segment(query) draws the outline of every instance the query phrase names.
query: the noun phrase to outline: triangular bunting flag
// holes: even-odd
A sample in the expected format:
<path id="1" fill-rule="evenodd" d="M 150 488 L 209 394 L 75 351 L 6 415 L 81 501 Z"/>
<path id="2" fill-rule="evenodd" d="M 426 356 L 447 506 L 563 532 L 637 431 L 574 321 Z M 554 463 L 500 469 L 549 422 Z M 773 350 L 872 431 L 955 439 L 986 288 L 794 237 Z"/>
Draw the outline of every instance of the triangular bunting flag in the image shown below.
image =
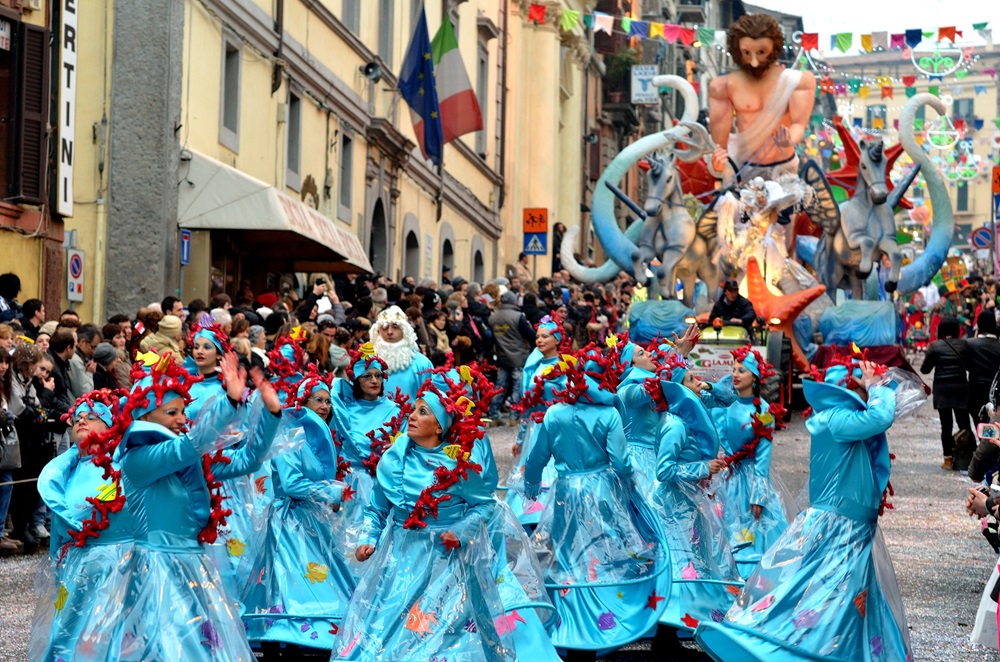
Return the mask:
<path id="1" fill-rule="evenodd" d="M 909 98 L 913 97 L 917 93 L 917 89 L 914 87 L 907 87 L 905 90 L 906 97 Z"/>
<path id="2" fill-rule="evenodd" d="M 860 44 L 862 49 L 867 52 L 872 52 L 872 34 L 862 34 L 860 37 Z"/>
<path id="3" fill-rule="evenodd" d="M 537 23 L 542 23 L 545 21 L 546 9 L 545 5 L 532 3 L 529 5 L 528 20 Z"/>
<path id="4" fill-rule="evenodd" d="M 972 25 L 973 29 L 978 31 L 986 28 L 989 22 L 987 21 L 988 22 L 973 23 Z"/>
<path id="5" fill-rule="evenodd" d="M 852 94 L 856 94 L 858 92 L 861 85 L 861 79 L 849 79 L 848 82 L 849 89 Z"/>
<path id="6" fill-rule="evenodd" d="M 726 30 L 716 30 L 713 45 L 719 48 L 725 48 L 726 46 L 728 34 Z"/>
<path id="7" fill-rule="evenodd" d="M 890 85 L 883 85 L 881 88 L 881 99 L 893 98 L 893 87 Z"/>
<path id="8" fill-rule="evenodd" d="M 956 35 L 961 36 L 961 32 L 957 31 L 955 26 L 949 26 L 945 27 L 940 27 L 938 30 L 938 40 L 941 41 L 947 39 L 954 43 Z"/>
<path id="9" fill-rule="evenodd" d="M 628 34 L 630 33 L 632 21 L 632 18 L 627 16 L 620 19 L 622 31 Z"/>
<path id="10" fill-rule="evenodd" d="M 978 30 L 977 33 L 981 38 L 988 42 L 992 41 L 992 29 L 984 29 L 982 30 Z"/>
<path id="11" fill-rule="evenodd" d="M 650 31 L 649 35 L 651 39 L 658 38 L 656 37 L 663 38 L 664 36 L 664 25 L 661 23 L 650 23 Z"/>
<path id="12" fill-rule="evenodd" d="M 834 87 L 834 92 L 836 96 L 847 96 L 847 85 L 843 83 L 837 83 Z"/>
<path id="13" fill-rule="evenodd" d="M 851 49 L 851 47 L 854 43 L 854 32 L 842 32 L 837 35 L 837 47 L 841 53 L 845 53 Z"/>
<path id="14" fill-rule="evenodd" d="M 964 85 L 952 85 L 951 90 L 953 97 L 957 97 L 961 96 L 964 92 Z"/>
<path id="15" fill-rule="evenodd" d="M 685 45 L 690 46 L 694 43 L 696 35 L 695 29 L 689 28 L 681 28 L 680 33 L 680 38 L 681 42 Z"/>
<path id="16" fill-rule="evenodd" d="M 884 31 L 876 32 L 871 33 L 871 48 L 875 51 L 883 51 L 888 49 L 888 33 Z"/>
<path id="17" fill-rule="evenodd" d="M 577 26 L 580 16 L 580 11 L 565 9 L 562 13 L 560 21 L 561 29 L 564 31 L 570 31 Z"/>
<path id="18" fill-rule="evenodd" d="M 1000 129 L 1000 118 L 995 118 L 994 121 L 995 127 L 998 129 Z"/>
<path id="19" fill-rule="evenodd" d="M 983 128 L 984 124 L 984 120 L 981 118 L 977 118 L 973 120 L 973 128 L 977 131 L 981 130 Z"/>
<path id="20" fill-rule="evenodd" d="M 932 39 L 935 37 L 936 31 L 932 30 L 928 31 L 922 31 L 922 36 L 926 39 Z"/>
<path id="21" fill-rule="evenodd" d="M 905 31 L 905 43 L 912 48 L 918 46 L 921 42 L 923 38 L 923 34 L 921 29 L 909 29 Z"/>
<path id="22" fill-rule="evenodd" d="M 869 85 L 861 85 L 858 90 L 858 96 L 862 99 L 866 99 L 869 94 Z"/>
<path id="23" fill-rule="evenodd" d="M 801 45 L 803 49 L 807 51 L 818 50 L 818 33 L 803 33 L 801 37 Z"/>
<path id="24" fill-rule="evenodd" d="M 940 96 L 939 91 L 940 93 L 939 86 L 934 85 L 936 86 L 929 86 L 928 89 L 928 93 L 929 93 L 935 96 Z"/>
<path id="25" fill-rule="evenodd" d="M 629 37 L 638 37 L 644 39 L 649 37 L 649 25 L 647 21 L 636 20 L 632 20 L 629 30 Z"/>
<path id="26" fill-rule="evenodd" d="M 994 78 L 997 72 L 997 68 L 986 68 L 982 70 L 982 73 L 989 76 L 989 77 Z"/>
<path id="27" fill-rule="evenodd" d="M 837 39 L 838 35 L 836 34 L 831 34 L 830 37 L 830 49 L 831 51 L 836 49 L 837 47 Z"/>
<path id="28" fill-rule="evenodd" d="M 884 129 L 884 119 L 880 117 L 873 117 L 872 120 L 872 129 L 876 130 L 880 130 Z"/>
<path id="29" fill-rule="evenodd" d="M 905 45 L 905 33 L 901 33 L 897 34 L 891 34 L 891 43 L 890 48 L 894 50 L 902 50 Z"/>
<path id="30" fill-rule="evenodd" d="M 915 83 L 916 79 L 916 75 L 902 75 L 902 81 L 905 87 L 912 87 Z"/>
<path id="31" fill-rule="evenodd" d="M 704 28 L 698 28 L 696 32 L 696 40 L 702 44 L 702 46 L 708 46 L 713 43 L 715 35 L 715 28 Z"/>
<path id="32" fill-rule="evenodd" d="M 918 131 L 922 131 L 925 126 L 925 120 L 922 118 L 914 118 L 914 129 Z"/>
<path id="33" fill-rule="evenodd" d="M 582 16 L 585 29 L 589 31 L 593 29 L 594 22 L 594 18 L 593 14 L 585 14 Z"/>
<path id="34" fill-rule="evenodd" d="M 969 71 L 965 69 L 961 69 L 963 70 L 959 70 L 954 73 L 955 77 L 955 78 L 960 80 L 965 78 L 969 73 Z"/>
<path id="35" fill-rule="evenodd" d="M 680 25 L 672 24 L 664 24 L 663 34 L 666 41 L 671 44 L 675 42 L 680 35 L 681 27 Z"/>
<path id="36" fill-rule="evenodd" d="M 943 82 L 943 77 L 939 75 L 931 75 L 928 77 L 931 82 Z"/>
<path id="37" fill-rule="evenodd" d="M 974 85 L 974 95 L 985 94 L 987 90 L 987 86 L 983 84 L 978 84 Z"/>
<path id="38" fill-rule="evenodd" d="M 604 32 L 609 35 L 611 35 L 613 31 L 614 17 L 608 14 L 596 12 L 593 14 L 594 26 L 595 32 Z"/>

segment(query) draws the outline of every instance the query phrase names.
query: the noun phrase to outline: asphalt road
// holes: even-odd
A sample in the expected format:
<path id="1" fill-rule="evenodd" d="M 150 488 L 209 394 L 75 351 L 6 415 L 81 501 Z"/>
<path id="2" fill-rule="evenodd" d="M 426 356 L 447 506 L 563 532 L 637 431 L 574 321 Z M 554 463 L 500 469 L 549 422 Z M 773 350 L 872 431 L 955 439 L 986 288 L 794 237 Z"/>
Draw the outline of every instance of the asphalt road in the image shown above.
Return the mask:
<path id="1" fill-rule="evenodd" d="M 997 660 L 997 653 L 968 642 L 983 586 L 997 558 L 979 532 L 978 522 L 965 516 L 963 502 L 969 479 L 957 473 L 940 469 L 939 425 L 936 414 L 928 403 L 905 420 L 898 421 L 889 432 L 890 447 L 897 457 L 893 464 L 894 508 L 881 518 L 881 524 L 894 564 L 905 607 L 916 661 L 965 662 Z M 33 580 L 42 556 L 0 559 L 0 661 L 24 661 L 34 605 Z M 776 435 L 773 464 L 793 495 L 800 494 L 807 480 L 809 441 L 801 417 L 795 415 L 788 429 Z M 515 428 L 493 428 L 490 435 L 503 480 L 510 465 L 510 451 Z M 618 652 L 611 660 L 652 660 L 656 658 L 641 644 L 634 650 Z"/>

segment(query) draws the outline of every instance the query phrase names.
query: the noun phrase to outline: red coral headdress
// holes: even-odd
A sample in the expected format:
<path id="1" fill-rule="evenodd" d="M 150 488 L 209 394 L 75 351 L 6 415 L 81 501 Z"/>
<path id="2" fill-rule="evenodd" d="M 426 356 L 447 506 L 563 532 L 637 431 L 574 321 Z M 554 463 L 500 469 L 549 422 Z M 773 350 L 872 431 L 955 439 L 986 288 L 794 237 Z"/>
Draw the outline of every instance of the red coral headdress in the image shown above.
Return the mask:
<path id="1" fill-rule="evenodd" d="M 469 461 L 476 441 L 482 439 L 485 433 L 483 419 L 493 398 L 503 391 L 490 383 L 476 363 L 460 366 L 457 370 L 459 379 L 455 381 L 447 374 L 453 369 L 450 364 L 433 370 L 438 381 L 447 387 L 443 390 L 434 384 L 434 378 L 426 380 L 418 392 L 417 399 L 429 392 L 435 393 L 441 401 L 447 413 L 455 418 L 445 434 L 445 453 L 457 462 L 453 470 L 441 465 L 434 472 L 435 481 L 421 492 L 412 511 L 404 523 L 404 528 L 422 528 L 426 526 L 426 516 L 437 517 L 439 503 L 449 500 L 451 495 L 434 493 L 443 492 L 460 480 L 467 480 L 469 469 L 480 474 L 483 466 Z"/>
<path id="2" fill-rule="evenodd" d="M 350 363 L 345 372 L 352 383 L 362 374 L 366 372 L 374 366 L 379 367 L 384 379 L 388 379 L 388 366 L 386 362 L 375 354 L 373 345 L 369 342 L 363 344 L 356 350 L 351 349 L 347 351 L 350 359 Z M 362 361 L 364 366 L 359 374 L 356 369 Z"/>
<path id="3" fill-rule="evenodd" d="M 303 408 L 317 386 L 323 385 L 332 396 L 333 389 L 332 385 L 333 375 L 319 375 L 315 365 L 310 364 L 306 374 L 294 388 L 294 395 L 289 396 L 285 407 L 297 410 Z M 342 482 L 351 469 L 350 462 L 341 455 L 343 445 L 334 429 L 330 427 L 330 433 L 336 452 L 336 472 L 335 479 Z"/>
<path id="4" fill-rule="evenodd" d="M 212 323 L 207 325 L 195 325 L 191 327 L 188 344 L 192 348 L 197 337 L 206 337 L 216 345 L 217 349 L 221 348 L 220 356 L 233 350 L 230 340 L 220 324 L 216 323 Z"/>

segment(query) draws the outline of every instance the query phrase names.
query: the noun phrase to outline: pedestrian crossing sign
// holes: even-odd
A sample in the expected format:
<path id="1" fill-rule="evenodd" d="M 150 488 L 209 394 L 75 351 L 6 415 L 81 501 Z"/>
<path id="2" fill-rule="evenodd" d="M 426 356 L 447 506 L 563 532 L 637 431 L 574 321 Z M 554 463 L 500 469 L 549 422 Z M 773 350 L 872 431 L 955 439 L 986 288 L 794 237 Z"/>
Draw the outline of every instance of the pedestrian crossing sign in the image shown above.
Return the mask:
<path id="1" fill-rule="evenodd" d="M 543 233 L 524 233 L 524 244 L 523 253 L 530 255 L 545 255 L 547 252 L 547 234 Z"/>

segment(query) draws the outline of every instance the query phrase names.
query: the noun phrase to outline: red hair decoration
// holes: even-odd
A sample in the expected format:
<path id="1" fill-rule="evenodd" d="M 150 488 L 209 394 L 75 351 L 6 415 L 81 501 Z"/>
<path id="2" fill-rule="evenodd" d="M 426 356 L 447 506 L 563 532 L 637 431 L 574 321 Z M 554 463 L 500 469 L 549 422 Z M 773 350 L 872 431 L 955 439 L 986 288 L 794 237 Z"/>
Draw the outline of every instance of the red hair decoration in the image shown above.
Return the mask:
<path id="1" fill-rule="evenodd" d="M 370 441 L 370 453 L 368 458 L 362 460 L 362 464 L 373 478 L 376 474 L 377 466 L 383 454 L 394 442 L 400 433 L 403 425 L 413 410 L 413 406 L 408 396 L 403 393 L 398 386 L 395 393 L 389 398 L 399 406 L 399 411 L 386 423 L 375 430 L 365 432 Z"/>
<path id="2" fill-rule="evenodd" d="M 121 406 L 121 397 L 125 395 L 125 391 L 121 389 L 112 390 L 102 389 L 88 393 L 77 399 L 72 409 L 62 417 L 62 421 L 72 421 L 73 416 L 80 407 L 86 404 L 92 411 L 92 405 L 99 403 L 107 407 L 112 413 L 112 425 L 103 433 L 91 432 L 80 443 L 87 451 L 93 464 L 103 470 L 102 480 L 111 480 L 114 490 L 112 499 L 106 500 L 88 496 L 85 501 L 92 506 L 91 516 L 83 520 L 79 530 L 70 528 L 68 532 L 71 540 L 62 546 L 58 563 L 62 561 L 71 546 L 83 547 L 88 539 L 95 539 L 110 525 L 109 516 L 122 510 L 125 504 L 126 499 L 121 489 L 121 471 L 113 466 L 112 457 L 127 427 L 119 413 Z"/>
<path id="3" fill-rule="evenodd" d="M 222 354 L 232 352 L 233 348 L 229 338 L 220 324 L 214 322 L 207 325 L 193 325 L 191 328 L 188 341 L 189 347 L 193 347 L 197 334 L 202 331 L 210 333 L 218 342 L 222 349 Z"/>
<path id="4" fill-rule="evenodd" d="M 737 451 L 723 458 L 724 462 L 729 470 L 727 479 L 733 475 L 733 469 L 745 460 L 754 458 L 758 447 L 762 440 L 773 441 L 773 431 L 785 428 L 784 421 L 786 409 L 777 403 L 770 403 L 766 414 L 761 412 L 762 401 L 759 395 L 755 394 L 753 400 L 756 411 L 751 415 L 752 440 Z M 730 351 L 736 363 L 743 363 L 750 354 L 756 359 L 760 376 L 758 380 L 759 384 L 776 374 L 772 364 L 768 363 L 762 355 L 749 344 Z"/>
<path id="5" fill-rule="evenodd" d="M 289 336 L 283 336 L 276 341 L 272 349 L 268 352 L 269 368 L 274 377 L 273 384 L 278 391 L 284 393 L 286 397 L 286 402 L 295 398 L 298 381 L 301 377 L 302 372 L 305 368 L 305 352 L 301 343 Z M 281 350 L 287 346 L 293 354 L 291 359 L 286 358 Z"/>
<path id="6" fill-rule="evenodd" d="M 447 365 L 427 372 L 438 374 L 449 387 L 444 393 L 428 379 L 418 391 L 417 399 L 429 391 L 437 394 L 446 410 L 455 419 L 445 435 L 445 451 L 451 458 L 451 448 L 457 465 L 451 470 L 440 464 L 434 471 L 435 481 L 420 493 L 414 508 L 403 524 L 405 529 L 425 528 L 428 515 L 437 518 L 439 504 L 452 498 L 447 494 L 438 495 L 434 493 L 443 492 L 460 480 L 467 480 L 469 469 L 480 474 L 483 466 L 470 461 L 475 442 L 483 437 L 485 433 L 482 420 L 492 399 L 502 391 L 491 384 L 475 362 L 458 368 L 460 379 L 457 383 L 446 374 L 451 368 Z"/>
<path id="7" fill-rule="evenodd" d="M 315 388 L 323 384 L 332 395 L 333 389 L 332 385 L 333 375 L 319 375 L 315 365 L 309 363 L 306 375 L 293 388 L 294 394 L 287 399 L 286 408 L 299 409 L 303 408 Z M 342 482 L 351 469 L 350 462 L 343 457 L 341 453 L 343 446 L 334 429 L 330 428 L 331 437 L 336 451 L 336 472 L 335 479 Z"/>
<path id="8" fill-rule="evenodd" d="M 355 381 L 359 375 L 356 375 L 353 368 L 356 363 L 363 360 L 364 362 L 364 369 L 363 373 L 368 371 L 374 364 L 379 367 L 384 379 L 388 379 L 388 365 L 384 360 L 373 353 L 359 350 L 349 349 L 348 351 L 350 363 L 346 369 L 346 374 L 351 382 Z M 370 346 L 370 343 L 364 344 Z"/>

